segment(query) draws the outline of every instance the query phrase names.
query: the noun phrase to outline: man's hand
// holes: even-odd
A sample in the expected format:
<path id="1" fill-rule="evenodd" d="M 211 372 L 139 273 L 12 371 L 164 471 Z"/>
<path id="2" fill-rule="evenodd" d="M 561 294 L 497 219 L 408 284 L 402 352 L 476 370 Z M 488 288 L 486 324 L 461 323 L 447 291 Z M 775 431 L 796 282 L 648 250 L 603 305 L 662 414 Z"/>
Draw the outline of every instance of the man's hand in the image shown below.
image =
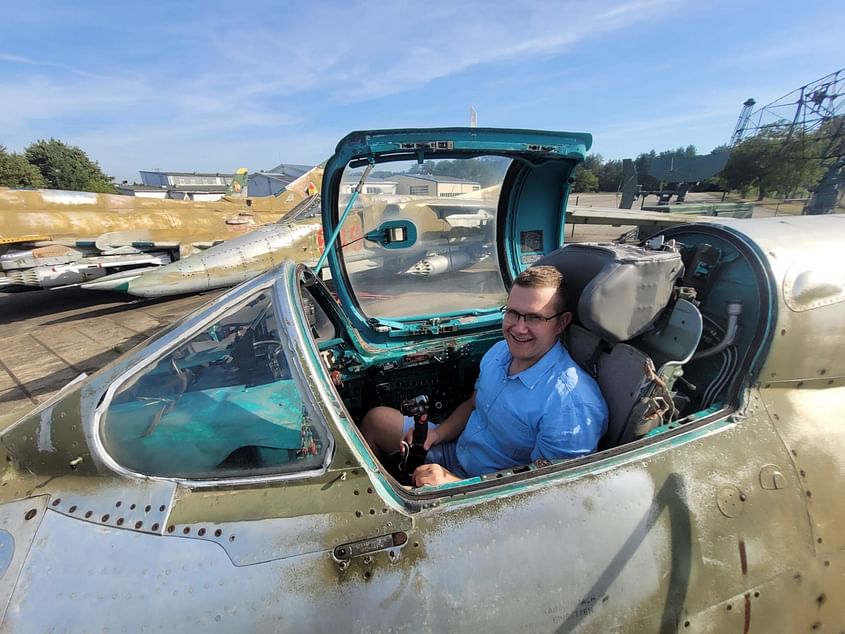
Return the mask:
<path id="1" fill-rule="evenodd" d="M 414 471 L 413 478 L 413 482 L 415 486 L 423 486 L 427 485 L 434 486 L 447 483 L 460 481 L 461 479 L 450 472 L 438 464 L 423 464 Z"/>
<path id="2" fill-rule="evenodd" d="M 423 446 L 427 452 L 433 445 L 440 444 L 441 440 L 436 428 L 428 428 L 426 439 Z M 404 436 L 400 445 L 400 452 L 404 455 L 406 446 L 413 444 L 413 435 L 414 429 L 412 426 Z"/>

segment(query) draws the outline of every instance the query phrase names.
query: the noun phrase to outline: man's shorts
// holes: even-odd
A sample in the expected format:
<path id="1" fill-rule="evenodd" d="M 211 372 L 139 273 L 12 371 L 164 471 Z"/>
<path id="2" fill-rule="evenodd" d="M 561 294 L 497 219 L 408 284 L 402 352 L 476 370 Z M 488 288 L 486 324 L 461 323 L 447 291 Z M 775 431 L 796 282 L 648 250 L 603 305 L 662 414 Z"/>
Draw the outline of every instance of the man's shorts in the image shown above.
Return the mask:
<path id="1" fill-rule="evenodd" d="M 458 460 L 456 452 L 457 446 L 457 440 L 438 444 L 430 448 L 426 457 L 426 463 L 439 464 L 455 475 L 461 478 L 465 478 L 469 477 L 460 464 Z M 402 437 L 414 426 L 414 418 L 406 416 L 404 419 Z M 428 424 L 430 430 L 438 426 L 430 422 Z"/>

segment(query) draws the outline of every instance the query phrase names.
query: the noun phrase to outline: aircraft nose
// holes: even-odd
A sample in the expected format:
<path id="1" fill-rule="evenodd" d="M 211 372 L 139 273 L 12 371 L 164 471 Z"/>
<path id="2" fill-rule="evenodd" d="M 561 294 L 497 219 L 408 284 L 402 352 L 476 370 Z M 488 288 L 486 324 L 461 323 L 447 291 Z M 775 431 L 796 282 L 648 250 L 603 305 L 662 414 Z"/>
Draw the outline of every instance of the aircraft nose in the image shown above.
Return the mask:
<path id="1" fill-rule="evenodd" d="M 187 258 L 129 280 L 125 292 L 135 296 L 151 298 L 206 291 L 210 288 L 207 271 L 203 262 L 199 260 L 190 261 L 194 258 Z"/>

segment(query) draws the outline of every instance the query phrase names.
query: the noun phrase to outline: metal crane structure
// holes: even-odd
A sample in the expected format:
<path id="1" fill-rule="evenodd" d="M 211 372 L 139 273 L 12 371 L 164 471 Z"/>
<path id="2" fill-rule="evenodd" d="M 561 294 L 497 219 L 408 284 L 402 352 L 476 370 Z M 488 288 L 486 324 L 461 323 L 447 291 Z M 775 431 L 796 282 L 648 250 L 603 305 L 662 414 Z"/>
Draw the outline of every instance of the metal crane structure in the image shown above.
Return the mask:
<path id="1" fill-rule="evenodd" d="M 827 169 L 804 208 L 803 213 L 809 215 L 833 213 L 845 194 L 845 115 L 845 67 L 794 90 L 775 101 L 749 113 L 753 100 L 746 101 L 730 144 L 735 145 L 740 140 L 760 134 L 782 134 L 784 145 L 804 158 L 825 161 Z"/>
<path id="2" fill-rule="evenodd" d="M 752 109 L 756 102 L 753 98 L 750 98 L 745 101 L 736 126 L 731 138 L 730 145 L 731 147 L 741 140 L 745 133 L 752 113 Z"/>

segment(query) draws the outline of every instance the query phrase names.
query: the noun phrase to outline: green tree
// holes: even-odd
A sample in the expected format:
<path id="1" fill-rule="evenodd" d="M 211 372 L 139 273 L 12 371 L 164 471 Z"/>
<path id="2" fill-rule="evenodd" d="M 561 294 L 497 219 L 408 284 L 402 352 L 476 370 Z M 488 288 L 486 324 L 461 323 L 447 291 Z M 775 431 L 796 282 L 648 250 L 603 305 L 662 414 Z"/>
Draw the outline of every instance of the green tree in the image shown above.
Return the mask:
<path id="1" fill-rule="evenodd" d="M 652 149 L 649 153 L 641 153 L 634 161 L 636 169 L 638 181 L 643 190 L 658 190 L 660 184 L 658 180 L 649 174 L 651 163 L 657 156 L 656 152 Z"/>
<path id="2" fill-rule="evenodd" d="M 657 155 L 662 158 L 667 157 L 692 157 L 697 156 L 697 148 L 692 144 L 685 147 L 679 147 L 673 150 L 664 150 Z"/>
<path id="3" fill-rule="evenodd" d="M 599 154 L 588 154 L 582 164 L 583 167 L 597 174 L 602 168 L 603 164 L 603 157 Z"/>
<path id="4" fill-rule="evenodd" d="M 409 174 L 413 174 L 430 175 L 434 174 L 435 166 L 435 162 L 431 160 L 427 160 L 422 164 L 414 164 L 408 171 Z"/>
<path id="5" fill-rule="evenodd" d="M 29 187 L 34 188 L 41 187 L 45 187 L 46 184 L 37 168 L 29 163 L 24 155 L 13 153 L 9 153 L 5 147 L 0 144 L 0 186 L 15 187 Z"/>
<path id="6" fill-rule="evenodd" d="M 90 159 L 84 151 L 79 148 L 51 138 L 49 141 L 43 140 L 36 141 L 25 149 L 25 155 L 30 164 L 34 165 L 42 175 L 47 187 L 56 189 L 114 193 L 116 189 L 111 178 L 102 172 L 97 162 Z"/>
<path id="7" fill-rule="evenodd" d="M 573 187 L 573 191 L 577 193 L 592 192 L 597 191 L 599 186 L 599 177 L 590 169 L 581 164 L 577 166 L 574 175 L 575 181 Z"/>
<path id="8" fill-rule="evenodd" d="M 622 183 L 622 160 L 609 160 L 603 164 L 601 170 L 597 173 L 599 180 L 599 191 L 608 192 L 616 192 L 620 190 Z"/>
<path id="9" fill-rule="evenodd" d="M 408 173 L 416 173 L 451 177 L 479 182 L 482 188 L 500 183 L 509 164 L 509 160 L 498 157 L 480 157 L 482 158 L 431 161 L 427 161 L 421 166 L 413 166 L 419 168 L 416 172 L 412 166 Z"/>
<path id="10" fill-rule="evenodd" d="M 745 198 L 753 188 L 757 190 L 758 200 L 771 196 L 790 197 L 809 189 L 819 180 L 823 170 L 822 161 L 807 156 L 818 156 L 821 152 L 813 145 L 824 143 L 824 139 L 814 138 L 803 140 L 801 144 L 791 143 L 789 133 L 785 130 L 774 129 L 743 140 L 733 148 L 730 157 L 721 177 L 727 187 L 737 191 Z"/>

